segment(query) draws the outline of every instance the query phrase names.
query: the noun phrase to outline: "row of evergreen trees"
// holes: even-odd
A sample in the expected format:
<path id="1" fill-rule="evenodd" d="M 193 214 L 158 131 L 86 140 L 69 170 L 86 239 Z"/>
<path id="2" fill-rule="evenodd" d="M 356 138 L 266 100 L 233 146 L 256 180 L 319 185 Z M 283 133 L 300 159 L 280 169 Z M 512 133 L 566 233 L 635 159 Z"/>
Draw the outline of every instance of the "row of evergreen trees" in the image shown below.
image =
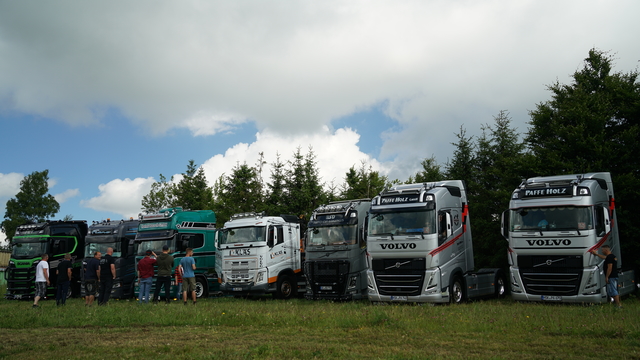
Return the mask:
<path id="1" fill-rule="evenodd" d="M 269 214 L 294 214 L 306 219 L 318 205 L 341 199 L 371 198 L 387 187 L 397 183 L 429 182 L 447 179 L 463 179 L 467 185 L 477 267 L 506 267 L 507 242 L 500 236 L 500 216 L 507 209 L 511 192 L 527 177 L 607 171 L 612 173 L 615 190 L 623 257 L 626 265 L 639 265 L 640 236 L 634 210 L 640 203 L 640 165 L 638 156 L 640 133 L 640 86 L 637 72 L 612 73 L 613 57 L 607 53 L 592 48 L 584 62 L 584 67 L 574 73 L 572 84 L 550 84 L 551 100 L 539 103 L 531 113 L 528 131 L 522 135 L 513 127 L 508 111 L 500 111 L 494 118 L 493 123 L 484 125 L 480 136 L 468 136 L 464 127 L 460 128 L 451 159 L 440 165 L 433 156 L 422 160 L 422 169 L 405 181 L 388 179 L 364 163 L 354 166 L 347 172 L 341 185 L 323 183 L 319 176 L 313 149 L 303 154 L 299 147 L 290 161 L 282 162 L 279 157 L 272 165 L 268 181 L 263 181 L 263 153 L 255 166 L 239 164 L 215 181 L 214 187 L 208 187 L 203 170 L 190 161 L 183 179 L 174 185 L 162 176 L 142 202 L 144 211 L 156 211 L 163 207 L 178 206 L 194 209 L 214 209 L 221 224 L 236 212 L 265 211 Z"/>

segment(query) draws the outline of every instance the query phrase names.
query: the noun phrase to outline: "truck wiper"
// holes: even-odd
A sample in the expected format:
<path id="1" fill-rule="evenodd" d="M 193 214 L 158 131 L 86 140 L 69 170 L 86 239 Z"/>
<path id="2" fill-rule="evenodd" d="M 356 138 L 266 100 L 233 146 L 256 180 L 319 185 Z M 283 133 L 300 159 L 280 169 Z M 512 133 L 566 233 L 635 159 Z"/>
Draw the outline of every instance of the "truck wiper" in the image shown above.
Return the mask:
<path id="1" fill-rule="evenodd" d="M 374 234 L 376 235 L 383 236 L 387 236 L 387 235 L 391 237 L 391 240 L 394 240 L 393 234 L 391 233 L 380 233 L 378 234 Z"/>
<path id="2" fill-rule="evenodd" d="M 407 235 L 412 235 L 417 234 L 421 235 L 421 238 L 424 239 L 424 232 L 422 231 L 410 231 L 412 232 L 407 232 Z"/>

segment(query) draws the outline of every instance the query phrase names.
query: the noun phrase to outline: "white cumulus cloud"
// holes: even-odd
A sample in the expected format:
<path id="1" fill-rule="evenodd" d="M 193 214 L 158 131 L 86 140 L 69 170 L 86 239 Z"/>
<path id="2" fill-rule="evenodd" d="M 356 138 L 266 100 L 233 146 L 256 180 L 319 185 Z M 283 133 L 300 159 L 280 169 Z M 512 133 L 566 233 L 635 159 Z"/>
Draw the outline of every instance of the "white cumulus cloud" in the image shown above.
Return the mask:
<path id="1" fill-rule="evenodd" d="M 54 195 L 54 198 L 61 204 L 65 202 L 71 198 L 78 196 L 80 194 L 80 190 L 76 188 L 77 189 L 69 189 L 61 193 Z"/>
<path id="2" fill-rule="evenodd" d="M 87 200 L 83 200 L 79 203 L 85 207 L 100 211 L 107 211 L 119 214 L 124 218 L 135 217 L 141 212 L 141 201 L 143 196 L 149 193 L 151 186 L 155 181 L 152 176 L 147 178 L 123 179 L 115 179 L 105 184 L 99 184 L 100 195 Z"/>
<path id="3" fill-rule="evenodd" d="M 202 166 L 211 186 L 223 173 L 230 174 L 232 168 L 239 164 L 246 164 L 253 166 L 258 162 L 260 152 L 264 155 L 263 161 L 267 163 L 263 167 L 262 176 L 265 183 L 270 181 L 271 167 L 279 153 L 281 162 L 286 163 L 293 158 L 293 154 L 300 148 L 301 155 L 306 156 L 310 148 L 314 153 L 321 181 L 328 185 L 332 182 L 336 185 L 341 185 L 349 168 L 353 166 L 360 167 L 362 161 L 371 166 L 374 171 L 386 172 L 382 164 L 365 153 L 361 152 L 357 144 L 360 137 L 356 132 L 348 128 L 343 128 L 332 131 L 326 126 L 314 134 L 304 135 L 284 135 L 268 130 L 257 133 L 255 141 L 249 144 L 241 143 L 230 148 L 223 154 L 216 155 L 207 160 Z"/>
<path id="4" fill-rule="evenodd" d="M 20 183 L 24 176 L 23 174 L 19 173 L 10 173 L 6 174 L 0 173 L 0 199 L 5 198 L 9 198 L 15 196 L 19 192 L 20 188 Z"/>

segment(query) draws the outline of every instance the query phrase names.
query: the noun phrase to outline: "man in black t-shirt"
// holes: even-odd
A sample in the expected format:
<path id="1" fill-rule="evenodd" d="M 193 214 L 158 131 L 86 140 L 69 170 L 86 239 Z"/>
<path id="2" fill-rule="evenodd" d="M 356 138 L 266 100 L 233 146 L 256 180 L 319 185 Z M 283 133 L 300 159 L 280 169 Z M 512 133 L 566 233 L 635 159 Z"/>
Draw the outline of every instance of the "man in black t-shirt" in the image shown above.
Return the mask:
<path id="1" fill-rule="evenodd" d="M 72 275 L 71 255 L 67 253 L 64 256 L 64 260 L 59 263 L 57 270 L 57 284 L 56 303 L 58 306 L 66 304 L 66 301 L 70 284 L 70 280 Z"/>
<path id="2" fill-rule="evenodd" d="M 100 264 L 101 254 L 98 250 L 94 253 L 94 257 L 87 259 L 83 262 L 84 266 L 84 272 L 85 300 L 85 306 L 91 306 L 95 300 L 95 296 L 100 278 Z"/>
<path id="3" fill-rule="evenodd" d="M 613 298 L 617 307 L 621 308 L 620 297 L 617 289 L 618 285 L 618 279 L 617 258 L 612 253 L 609 245 L 603 245 L 601 248 L 602 254 L 598 254 L 596 250 L 591 250 L 591 253 L 605 260 L 603 265 L 605 274 L 606 287 L 608 296 Z"/>
<path id="4" fill-rule="evenodd" d="M 113 285 L 113 282 L 116 276 L 115 260 L 112 256 L 113 252 L 113 248 L 107 248 L 106 255 L 100 259 L 100 281 L 98 301 L 98 305 L 106 305 L 110 297 Z"/>

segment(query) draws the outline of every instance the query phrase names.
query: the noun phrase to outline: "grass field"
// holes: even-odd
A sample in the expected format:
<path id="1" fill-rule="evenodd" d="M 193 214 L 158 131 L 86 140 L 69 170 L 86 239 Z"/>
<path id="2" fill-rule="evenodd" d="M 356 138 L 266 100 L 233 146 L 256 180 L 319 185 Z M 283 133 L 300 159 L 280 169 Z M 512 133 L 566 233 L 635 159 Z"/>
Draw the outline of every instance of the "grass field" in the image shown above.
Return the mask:
<path id="1" fill-rule="evenodd" d="M 281 301 L 265 297 L 257 300 L 214 298 L 202 300 L 195 306 L 174 302 L 170 304 L 140 305 L 134 302 L 112 300 L 107 307 L 85 307 L 81 299 L 71 299 L 65 307 L 56 307 L 54 301 L 43 301 L 40 308 L 33 309 L 30 302 L 0 300 L 0 329 L 3 339 L 0 343 L 0 358 L 29 359 L 79 358 L 106 359 L 209 359 L 456 359 L 479 358 L 504 359 L 640 359 L 640 301 L 634 297 L 625 299 L 621 310 L 609 305 L 588 306 L 553 304 L 517 303 L 508 299 L 472 302 L 456 306 L 418 306 L 406 304 L 373 305 L 368 302 L 337 303 L 301 300 Z"/>

